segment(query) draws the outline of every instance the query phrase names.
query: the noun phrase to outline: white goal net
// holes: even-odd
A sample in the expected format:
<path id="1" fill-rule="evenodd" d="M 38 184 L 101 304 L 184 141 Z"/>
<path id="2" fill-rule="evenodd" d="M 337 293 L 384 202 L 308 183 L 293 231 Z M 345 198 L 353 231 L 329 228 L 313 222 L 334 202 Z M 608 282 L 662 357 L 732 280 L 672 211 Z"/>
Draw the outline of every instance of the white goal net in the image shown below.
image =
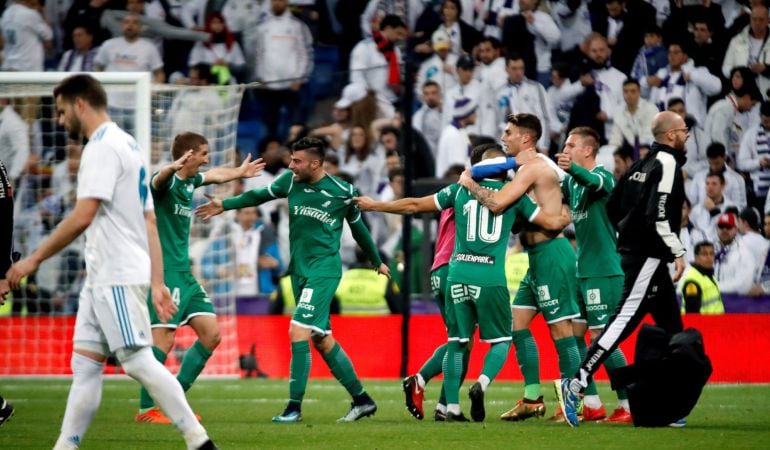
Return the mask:
<path id="1" fill-rule="evenodd" d="M 52 90 L 68 73 L 0 73 L 0 158 L 4 158 L 15 187 L 14 247 L 23 257 L 36 248 L 74 207 L 81 143 L 70 140 L 65 131 L 57 125 Z M 243 86 L 206 86 L 150 85 L 148 74 L 118 74 L 100 73 L 94 75 L 101 80 L 108 93 L 111 119 L 134 135 L 144 149 L 152 171 L 170 159 L 170 147 L 176 133 L 190 131 L 202 134 L 208 139 L 211 166 L 234 165 L 237 159 L 235 144 Z M 75 313 L 78 307 L 78 297 L 85 275 L 83 256 L 84 242 L 82 237 L 42 265 L 0 310 L 0 375 L 65 375 L 70 373 L 69 364 Z M 206 289 L 216 309 L 222 337 L 221 343 L 207 364 L 204 375 L 238 375 L 238 341 L 234 292 L 235 258 L 227 227 L 203 223 L 194 218 L 190 242 L 190 252 L 194 275 Z M 178 330 L 175 346 L 166 364 L 175 373 L 185 352 L 194 342 L 195 334 L 188 326 Z M 234 195 L 235 185 L 229 184 L 197 189 L 194 199 L 196 205 L 205 202 L 204 193 L 226 196 Z"/>

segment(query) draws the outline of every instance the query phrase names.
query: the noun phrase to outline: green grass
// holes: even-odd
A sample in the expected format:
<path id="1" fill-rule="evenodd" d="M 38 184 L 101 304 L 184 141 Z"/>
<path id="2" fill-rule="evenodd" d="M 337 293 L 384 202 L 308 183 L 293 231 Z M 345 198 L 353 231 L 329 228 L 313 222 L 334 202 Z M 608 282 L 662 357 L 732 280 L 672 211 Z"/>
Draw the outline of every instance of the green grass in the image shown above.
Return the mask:
<path id="1" fill-rule="evenodd" d="M 644 429 L 606 424 L 584 424 L 578 429 L 533 419 L 520 423 L 500 422 L 496 417 L 511 407 L 523 391 L 520 383 L 494 383 L 487 394 L 487 419 L 486 423 L 452 424 L 432 422 L 432 415 L 421 422 L 414 419 L 404 410 L 400 382 L 367 380 L 364 384 L 379 406 L 376 416 L 351 424 L 338 424 L 334 421 L 348 411 L 349 397 L 335 381 L 310 381 L 303 411 L 304 423 L 289 425 L 272 424 L 269 419 L 282 410 L 287 392 L 286 380 L 253 380 L 200 380 L 188 394 L 193 408 L 203 416 L 203 424 L 222 449 L 283 448 L 393 448 L 421 450 L 427 448 L 557 448 L 641 448 L 645 449 L 678 448 L 770 448 L 770 385 L 715 385 L 707 388 L 684 429 Z M 16 406 L 14 419 L 0 429 L 0 449 L 51 448 L 57 437 L 65 406 L 69 385 L 67 380 L 6 380 L 0 381 L 0 392 Z M 105 382 L 102 405 L 85 438 L 83 449 L 184 449 L 183 440 L 171 425 L 136 424 L 132 420 L 138 406 L 138 384 L 129 380 L 110 380 Z M 439 384 L 434 382 L 427 387 L 426 414 L 432 411 Z M 605 384 L 600 386 L 600 392 L 609 410 L 615 407 L 615 398 Z M 545 388 L 549 416 L 554 410 L 554 393 Z M 467 383 L 461 392 L 461 401 L 468 414 Z"/>

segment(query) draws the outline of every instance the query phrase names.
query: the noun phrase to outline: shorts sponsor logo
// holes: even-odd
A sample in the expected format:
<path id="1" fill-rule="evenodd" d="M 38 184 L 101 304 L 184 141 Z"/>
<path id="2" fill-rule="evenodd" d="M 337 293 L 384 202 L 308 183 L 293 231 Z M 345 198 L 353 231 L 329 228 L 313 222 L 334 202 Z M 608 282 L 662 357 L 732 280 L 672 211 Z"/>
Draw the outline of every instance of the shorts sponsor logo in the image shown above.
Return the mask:
<path id="1" fill-rule="evenodd" d="M 456 261 L 461 262 L 465 262 L 482 264 L 491 265 L 495 264 L 495 259 L 493 256 L 485 255 L 478 255 L 466 253 L 457 253 L 454 257 Z"/>
<path id="2" fill-rule="evenodd" d="M 436 291 L 440 289 L 440 286 L 441 278 L 437 276 L 431 276 L 430 281 L 432 290 L 436 290 Z"/>
<path id="3" fill-rule="evenodd" d="M 474 301 L 478 299 L 480 295 L 481 291 L 481 287 L 477 286 L 461 284 L 453 284 L 450 288 L 450 294 L 453 300 L 453 303 L 456 304 L 461 303 L 467 301 Z"/>
<path id="4" fill-rule="evenodd" d="M 549 315 L 553 315 L 557 313 L 560 309 L 560 307 L 557 307 L 552 310 L 548 311 Z"/>
<path id="5" fill-rule="evenodd" d="M 551 300 L 541 301 L 539 302 L 539 306 L 542 308 L 547 308 L 553 306 L 557 306 L 559 303 L 559 299 L 549 299 Z"/>
<path id="6" fill-rule="evenodd" d="M 537 286 L 537 295 L 540 302 L 546 301 L 551 299 L 549 288 L 547 285 Z"/>
<path id="7" fill-rule="evenodd" d="M 601 300 L 601 298 L 600 289 L 589 289 L 586 293 L 586 304 L 589 305 L 596 305 L 600 304 Z"/>
<path id="8" fill-rule="evenodd" d="M 313 312 L 316 308 L 312 305 L 310 303 L 313 293 L 313 289 L 309 288 L 304 288 L 301 293 L 297 307 L 299 309 L 305 309 Z M 304 313 L 303 316 L 304 318 Z"/>
<path id="9" fill-rule="evenodd" d="M 589 305 L 591 306 L 586 306 L 586 310 L 587 312 L 592 311 L 604 311 L 608 310 L 608 305 Z"/>
<path id="10" fill-rule="evenodd" d="M 313 314 L 302 314 L 302 318 L 309 318 L 313 317 Z"/>

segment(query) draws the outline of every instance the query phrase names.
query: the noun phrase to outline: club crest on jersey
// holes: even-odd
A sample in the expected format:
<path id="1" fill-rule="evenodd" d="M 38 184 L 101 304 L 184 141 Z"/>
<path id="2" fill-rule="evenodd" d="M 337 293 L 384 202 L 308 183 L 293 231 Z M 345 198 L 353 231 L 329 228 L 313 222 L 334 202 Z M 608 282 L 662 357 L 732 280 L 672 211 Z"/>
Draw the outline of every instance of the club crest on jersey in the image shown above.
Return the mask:
<path id="1" fill-rule="evenodd" d="M 187 192 L 189 193 L 193 192 L 194 188 L 192 185 L 188 185 L 186 188 Z"/>

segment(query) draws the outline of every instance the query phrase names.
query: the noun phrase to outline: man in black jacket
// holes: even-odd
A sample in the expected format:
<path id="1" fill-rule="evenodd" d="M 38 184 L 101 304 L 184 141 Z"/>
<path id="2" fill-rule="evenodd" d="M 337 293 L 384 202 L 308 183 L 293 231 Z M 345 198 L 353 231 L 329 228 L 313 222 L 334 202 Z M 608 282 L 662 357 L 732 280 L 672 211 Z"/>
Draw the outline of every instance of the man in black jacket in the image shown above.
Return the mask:
<path id="1" fill-rule="evenodd" d="M 0 160 L 0 277 L 4 277 L 7 271 L 13 263 L 13 198 L 12 186 L 8 178 L 5 166 Z M 12 416 L 14 411 L 13 407 L 0 396 L 0 427 Z M 8 279 L 0 278 L 0 305 L 4 304 L 6 295 L 10 292 Z"/>
<path id="2" fill-rule="evenodd" d="M 589 349 L 578 371 L 573 378 L 556 380 L 556 392 L 569 426 L 578 426 L 576 409 L 580 392 L 586 388 L 590 379 L 599 366 L 614 349 L 635 330 L 647 313 L 651 313 L 656 324 L 670 334 L 682 331 L 683 325 L 676 298 L 674 283 L 683 275 L 685 249 L 675 232 L 680 229 L 684 189 L 681 167 L 685 160 L 685 143 L 688 136 L 688 130 L 682 117 L 669 111 L 657 113 L 652 122 L 652 131 L 655 141 L 646 157 L 636 162 L 623 177 L 612 193 L 607 205 L 608 214 L 619 234 L 617 246 L 625 276 L 622 299 L 608 325 Z M 674 261 L 676 270 L 673 281 L 668 272 L 667 263 Z"/>

